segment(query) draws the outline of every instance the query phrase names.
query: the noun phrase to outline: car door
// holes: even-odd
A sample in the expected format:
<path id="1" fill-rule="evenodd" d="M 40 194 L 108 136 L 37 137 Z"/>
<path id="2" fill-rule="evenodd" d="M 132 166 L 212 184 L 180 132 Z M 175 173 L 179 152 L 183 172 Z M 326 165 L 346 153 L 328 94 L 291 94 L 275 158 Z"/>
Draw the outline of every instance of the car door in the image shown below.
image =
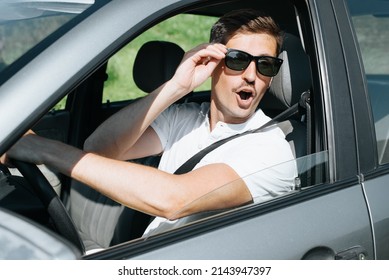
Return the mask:
<path id="1" fill-rule="evenodd" d="M 310 181 L 301 187 L 297 184 L 293 192 L 263 203 L 255 203 L 199 219 L 176 229 L 132 241 L 85 257 L 93 259 L 121 259 L 125 258 L 152 259 L 279 259 L 375 258 L 372 229 L 370 223 L 370 213 L 366 203 L 361 170 L 369 170 L 371 159 L 368 155 L 369 151 L 360 150 L 360 145 L 369 140 L 369 135 L 356 134 L 360 129 L 358 121 L 366 115 L 356 115 L 353 106 L 362 93 L 365 94 L 363 85 L 358 90 L 359 94 L 354 97 L 355 88 L 350 75 L 357 76 L 348 63 L 358 52 L 352 40 L 343 37 L 343 31 L 339 24 L 348 21 L 346 5 L 342 2 L 328 0 L 296 1 L 296 7 L 299 13 L 301 32 L 306 51 L 309 55 L 312 74 L 312 120 L 309 124 L 310 132 L 310 154 L 296 160 L 301 176 L 309 175 Z M 155 19 L 154 10 L 150 10 L 150 18 L 144 13 L 133 13 L 134 17 L 128 17 L 120 5 L 137 10 L 149 5 L 156 9 L 158 5 L 165 9 L 162 13 L 167 13 L 187 8 L 192 4 L 201 4 L 206 1 L 166 1 L 166 7 L 162 4 L 154 5 L 133 1 L 134 5 L 130 7 L 130 2 L 111 1 L 109 5 L 126 24 L 118 25 L 112 30 L 111 22 L 102 22 L 100 26 L 93 25 L 100 32 L 110 30 L 105 37 L 98 38 L 93 49 L 85 44 L 89 37 L 81 38 L 78 46 L 73 49 L 83 51 L 82 55 L 72 63 L 72 69 L 63 69 L 64 77 L 52 77 L 58 80 L 56 91 L 61 91 L 62 87 L 69 88 L 90 72 L 92 65 L 96 65 L 106 58 L 113 48 L 124 43 L 118 39 L 131 32 L 137 33 L 137 20 L 143 20 L 143 25 L 148 25 Z M 43 97 L 52 96 L 54 89 L 47 88 L 42 79 L 35 79 L 33 84 L 39 89 L 38 93 Z M 75 44 L 73 40 L 62 45 L 60 40 L 53 48 L 64 49 Z M 259 8 L 264 1 L 234 1 L 249 5 L 255 2 Z M 44 67 L 44 62 L 32 64 L 32 70 Z M 41 99 L 35 98 L 32 108 L 40 107 Z M 45 61 L 48 65 L 47 70 L 53 68 L 49 55 Z M 174 9 L 168 10 L 168 2 L 174 2 Z M 359 161 L 360 153 L 364 153 L 366 161 Z M 93 29 L 88 35 L 93 36 L 99 33 Z M 368 113 L 366 103 L 362 103 L 362 108 Z M 81 25 L 73 34 L 86 27 Z M 353 65 L 360 66 L 358 59 Z M 224 5 L 223 1 L 212 2 Z M 72 76 L 79 73 L 77 80 Z M 109 43 L 112 49 L 106 50 Z M 134 28 L 128 33 L 129 26 Z M 346 31 L 351 29 L 348 23 Z M 99 19 L 106 14 L 101 13 Z"/>

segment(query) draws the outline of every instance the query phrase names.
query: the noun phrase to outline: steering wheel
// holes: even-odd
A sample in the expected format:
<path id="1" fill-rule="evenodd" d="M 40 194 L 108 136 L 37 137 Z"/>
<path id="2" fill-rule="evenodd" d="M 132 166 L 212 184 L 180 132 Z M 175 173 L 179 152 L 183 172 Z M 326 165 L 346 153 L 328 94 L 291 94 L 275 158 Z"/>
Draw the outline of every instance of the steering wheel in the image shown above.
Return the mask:
<path id="1" fill-rule="evenodd" d="M 83 255 L 85 252 L 85 248 L 74 223 L 64 205 L 48 181 L 36 165 L 18 160 L 12 159 L 12 163 L 20 172 L 31 185 L 36 194 L 43 204 L 52 220 L 55 227 L 59 234 L 76 246 L 81 252 Z"/>

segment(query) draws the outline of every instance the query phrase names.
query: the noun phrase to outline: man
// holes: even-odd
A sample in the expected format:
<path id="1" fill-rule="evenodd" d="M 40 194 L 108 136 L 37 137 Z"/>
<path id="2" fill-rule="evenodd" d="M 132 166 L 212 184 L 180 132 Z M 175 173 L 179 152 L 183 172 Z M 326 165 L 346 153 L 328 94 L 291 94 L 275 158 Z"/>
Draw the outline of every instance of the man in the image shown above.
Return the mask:
<path id="1" fill-rule="evenodd" d="M 228 14 L 220 19 L 211 30 L 211 43 L 201 45 L 187 52 L 172 78 L 147 96 L 117 113 L 102 124 L 87 140 L 82 151 L 61 143 L 39 137 L 30 133 L 26 135 L 8 152 L 8 156 L 37 164 L 45 164 L 88 185 L 109 197 L 131 208 L 160 217 L 154 220 L 149 230 L 158 226 L 162 221 L 175 219 L 203 211 L 230 208 L 254 201 L 262 201 L 290 190 L 296 176 L 294 167 L 268 168 L 283 162 L 291 161 L 294 157 L 280 129 L 272 127 L 263 132 L 251 134 L 228 142 L 210 153 L 190 172 L 180 175 L 173 174 L 176 169 L 194 154 L 217 140 L 261 126 L 269 120 L 257 107 L 283 61 L 276 58 L 281 48 L 282 33 L 271 18 L 250 10 L 243 10 Z M 212 76 L 211 103 L 171 105 L 199 86 L 210 76 Z M 159 169 L 123 161 L 162 153 Z"/>

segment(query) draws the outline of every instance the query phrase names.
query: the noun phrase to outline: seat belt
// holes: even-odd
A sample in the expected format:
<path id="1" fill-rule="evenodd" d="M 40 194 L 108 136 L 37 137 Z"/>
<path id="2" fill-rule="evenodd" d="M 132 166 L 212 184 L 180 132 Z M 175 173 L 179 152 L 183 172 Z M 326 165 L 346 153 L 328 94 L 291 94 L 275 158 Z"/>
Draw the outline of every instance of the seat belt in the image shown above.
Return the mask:
<path id="1" fill-rule="evenodd" d="M 281 113 L 260 127 L 256 129 L 249 130 L 245 132 L 239 134 L 233 135 L 224 139 L 220 140 L 201 150 L 190 158 L 175 171 L 174 174 L 183 174 L 188 172 L 192 170 L 201 159 L 210 152 L 215 149 L 227 142 L 236 138 L 249 134 L 259 132 L 271 126 L 284 121 L 288 119 L 297 113 L 301 113 L 301 109 L 305 108 L 304 102 L 298 102 Z M 305 97 L 311 93 L 307 91 L 302 94 L 305 102 Z"/>

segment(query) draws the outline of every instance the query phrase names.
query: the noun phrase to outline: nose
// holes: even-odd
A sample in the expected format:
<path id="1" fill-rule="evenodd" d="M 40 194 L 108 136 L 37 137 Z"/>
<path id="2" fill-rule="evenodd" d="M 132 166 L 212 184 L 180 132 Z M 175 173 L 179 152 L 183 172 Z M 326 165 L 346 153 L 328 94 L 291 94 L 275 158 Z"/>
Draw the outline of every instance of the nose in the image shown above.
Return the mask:
<path id="1" fill-rule="evenodd" d="M 249 65 L 242 73 L 242 77 L 245 81 L 249 83 L 253 83 L 255 80 L 257 74 L 256 71 L 256 66 L 254 61 L 251 61 Z"/>

